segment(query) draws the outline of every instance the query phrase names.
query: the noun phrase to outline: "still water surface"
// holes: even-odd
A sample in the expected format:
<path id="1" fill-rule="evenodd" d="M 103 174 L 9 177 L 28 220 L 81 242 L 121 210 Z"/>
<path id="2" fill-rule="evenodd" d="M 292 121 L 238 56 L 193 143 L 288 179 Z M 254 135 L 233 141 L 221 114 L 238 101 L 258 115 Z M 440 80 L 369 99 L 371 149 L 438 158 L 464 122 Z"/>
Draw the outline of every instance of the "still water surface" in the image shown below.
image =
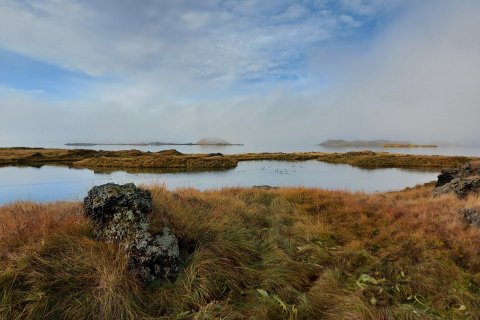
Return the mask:
<path id="1" fill-rule="evenodd" d="M 192 187 L 202 190 L 242 186 L 248 187 L 258 185 L 315 187 L 327 189 L 339 189 L 370 192 L 396 190 L 435 180 L 437 173 L 433 172 L 416 171 L 399 169 L 385 169 L 365 170 L 345 165 L 328 164 L 313 160 L 301 162 L 267 161 L 252 161 L 242 162 L 234 169 L 224 171 L 167 173 L 129 173 L 122 171 L 117 171 L 110 173 L 97 173 L 88 169 L 77 169 L 55 166 L 44 166 L 40 168 L 24 167 L 6 167 L 0 168 L 0 204 L 21 200 L 42 201 L 73 200 L 81 200 L 92 186 L 110 182 L 121 183 L 132 182 L 136 184 L 164 184 L 168 189 L 173 190 L 177 188 Z"/>

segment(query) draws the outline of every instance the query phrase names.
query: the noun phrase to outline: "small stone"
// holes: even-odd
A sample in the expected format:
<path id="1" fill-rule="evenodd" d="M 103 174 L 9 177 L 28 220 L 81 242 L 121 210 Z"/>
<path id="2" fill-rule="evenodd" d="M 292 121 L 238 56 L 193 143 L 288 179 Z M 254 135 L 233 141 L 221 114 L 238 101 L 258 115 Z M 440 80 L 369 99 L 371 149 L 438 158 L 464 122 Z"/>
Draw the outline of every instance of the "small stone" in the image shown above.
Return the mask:
<path id="1" fill-rule="evenodd" d="M 463 220 L 465 224 L 480 228 L 480 208 L 465 208 L 460 210 L 460 212 L 462 215 Z"/>

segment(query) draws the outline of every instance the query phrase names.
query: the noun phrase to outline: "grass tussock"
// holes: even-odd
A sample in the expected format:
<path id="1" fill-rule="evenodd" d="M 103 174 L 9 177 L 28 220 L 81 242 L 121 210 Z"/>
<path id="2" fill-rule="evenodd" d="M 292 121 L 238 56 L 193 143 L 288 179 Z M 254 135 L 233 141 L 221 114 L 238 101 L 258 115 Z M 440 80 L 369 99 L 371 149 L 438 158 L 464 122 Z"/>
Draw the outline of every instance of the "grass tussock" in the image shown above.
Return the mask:
<path id="1" fill-rule="evenodd" d="M 431 186 L 418 187 L 399 192 L 369 195 L 365 194 L 297 188 L 283 188 L 271 190 L 245 189 L 229 189 L 201 192 L 189 188 L 172 193 L 160 187 L 151 186 L 155 209 L 151 217 L 151 232 L 159 231 L 166 222 L 179 238 L 183 260 L 181 271 L 174 282 L 158 282 L 145 287 L 137 282 L 128 269 L 124 253 L 114 246 L 94 240 L 89 222 L 82 217 L 80 204 L 74 203 L 39 204 L 19 203 L 0 208 L 0 319 L 379 319 L 480 319 L 480 230 L 463 224 L 457 209 L 466 206 L 478 206 L 480 199 L 472 197 L 462 201 L 450 196 L 431 199 Z"/>

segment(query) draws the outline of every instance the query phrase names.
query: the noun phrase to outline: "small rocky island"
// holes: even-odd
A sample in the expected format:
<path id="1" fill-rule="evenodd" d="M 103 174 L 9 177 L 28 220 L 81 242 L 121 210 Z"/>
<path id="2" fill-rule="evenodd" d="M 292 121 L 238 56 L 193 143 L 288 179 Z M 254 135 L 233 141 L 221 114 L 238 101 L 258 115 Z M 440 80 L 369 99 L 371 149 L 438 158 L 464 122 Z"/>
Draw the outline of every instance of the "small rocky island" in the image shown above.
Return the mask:
<path id="1" fill-rule="evenodd" d="M 204 137 L 195 144 L 198 145 L 208 145 L 225 146 L 240 145 L 244 145 L 242 144 L 235 144 L 228 142 L 225 140 L 220 138 L 210 137 Z"/>
<path id="2" fill-rule="evenodd" d="M 355 140 L 351 141 L 334 139 L 330 139 L 321 143 L 320 146 L 331 148 L 349 148 L 354 147 L 377 148 L 435 148 L 439 146 L 432 144 L 417 144 L 407 141 L 398 141 L 381 139 L 379 140 Z"/>

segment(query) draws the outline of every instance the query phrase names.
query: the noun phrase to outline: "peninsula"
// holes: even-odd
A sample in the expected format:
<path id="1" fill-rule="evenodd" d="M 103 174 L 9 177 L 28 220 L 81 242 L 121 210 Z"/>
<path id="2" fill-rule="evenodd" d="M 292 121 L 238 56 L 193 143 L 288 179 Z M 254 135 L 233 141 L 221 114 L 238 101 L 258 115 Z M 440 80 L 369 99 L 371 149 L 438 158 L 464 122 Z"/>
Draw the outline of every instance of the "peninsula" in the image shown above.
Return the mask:
<path id="1" fill-rule="evenodd" d="M 150 142 L 130 143 L 93 143 L 89 142 L 69 143 L 64 144 L 67 146 L 81 147 L 96 146 L 109 146 L 113 145 L 120 146 L 184 146 L 182 145 L 188 146 L 192 146 L 196 145 L 207 146 L 209 145 L 214 146 L 243 146 L 243 144 L 230 143 L 225 140 L 218 138 L 203 138 L 195 143 L 189 142 L 185 143 L 169 142 L 164 142 L 154 141 Z"/>

